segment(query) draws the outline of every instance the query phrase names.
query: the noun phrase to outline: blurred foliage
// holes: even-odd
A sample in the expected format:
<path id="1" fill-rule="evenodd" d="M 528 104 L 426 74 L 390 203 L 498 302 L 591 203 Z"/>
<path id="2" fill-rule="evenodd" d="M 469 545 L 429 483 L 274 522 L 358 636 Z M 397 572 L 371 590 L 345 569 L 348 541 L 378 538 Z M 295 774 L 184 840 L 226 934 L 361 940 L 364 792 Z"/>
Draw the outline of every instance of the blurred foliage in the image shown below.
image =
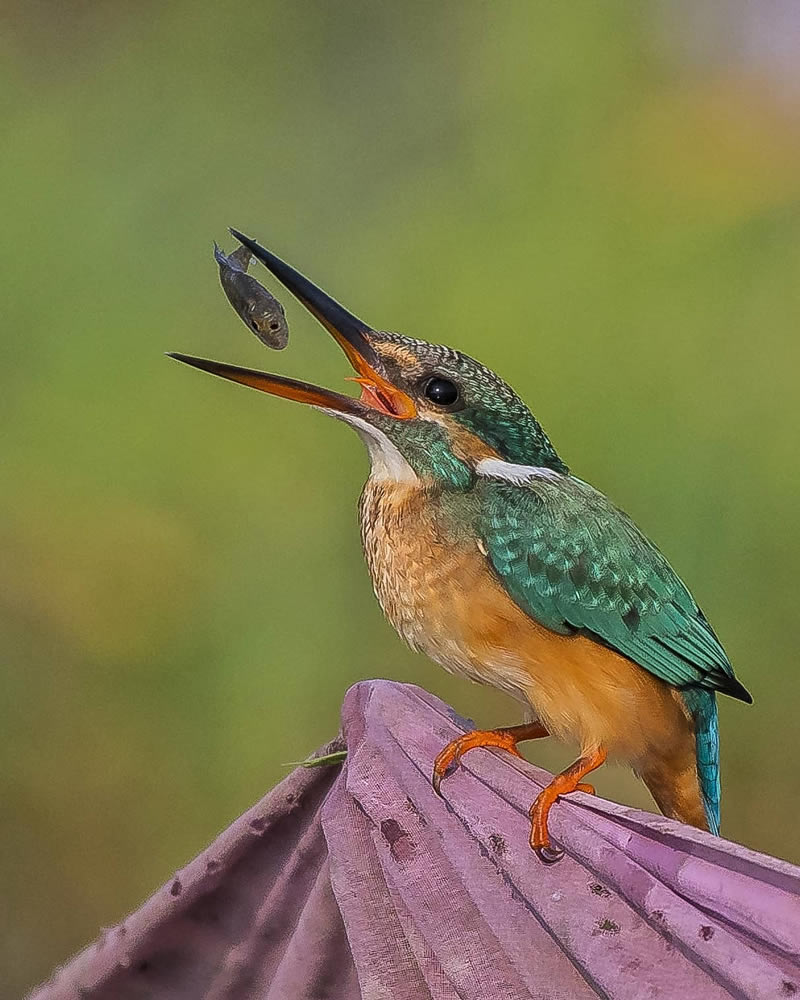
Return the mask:
<path id="1" fill-rule="evenodd" d="M 800 239 L 800 114 L 767 73 L 718 54 L 709 66 L 680 47 L 681 28 L 659 3 L 560 4 L 251 2 L 125 4 L 39 1 L 7 3 L 0 14 L 4 311 L 0 372 L 4 488 L 0 494 L 0 622 L 4 652 L 1 720 L 3 827 L 0 993 L 11 998 L 140 901 L 297 761 L 336 732 L 342 692 L 361 677 L 382 676 L 421 683 L 485 725 L 518 721 L 518 708 L 490 690 L 470 686 L 407 651 L 380 617 L 360 555 L 355 508 L 367 461 L 354 434 L 313 412 L 203 376 L 162 357 L 170 349 L 275 369 L 338 387 L 347 367 L 328 337 L 285 296 L 294 337 L 286 354 L 269 356 L 233 315 L 218 285 L 210 244 L 231 224 L 255 235 L 372 323 L 455 345 L 507 375 L 532 405 L 572 468 L 614 497 L 660 543 L 705 608 L 757 702 L 751 710 L 723 699 L 724 830 L 737 841 L 797 861 L 800 779 L 790 754 L 799 702 L 793 623 L 797 621 L 800 487 L 796 457 Z M 597 779 L 601 793 L 649 807 L 646 793 L 629 773 L 611 767 Z M 572 749 L 542 745 L 530 750 L 546 766 L 564 766 Z"/>

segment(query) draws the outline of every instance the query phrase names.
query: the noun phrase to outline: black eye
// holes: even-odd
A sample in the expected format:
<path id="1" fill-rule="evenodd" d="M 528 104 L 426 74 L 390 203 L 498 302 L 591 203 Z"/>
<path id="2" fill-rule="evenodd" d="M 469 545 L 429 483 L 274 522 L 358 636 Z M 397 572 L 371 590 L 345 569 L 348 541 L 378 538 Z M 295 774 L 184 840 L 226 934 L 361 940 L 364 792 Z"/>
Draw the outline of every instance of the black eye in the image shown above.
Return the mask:
<path id="1" fill-rule="evenodd" d="M 427 381 L 424 386 L 424 393 L 427 399 L 436 404 L 442 406 L 450 406 L 457 402 L 459 395 L 458 387 L 451 380 L 438 376 L 434 376 Z"/>

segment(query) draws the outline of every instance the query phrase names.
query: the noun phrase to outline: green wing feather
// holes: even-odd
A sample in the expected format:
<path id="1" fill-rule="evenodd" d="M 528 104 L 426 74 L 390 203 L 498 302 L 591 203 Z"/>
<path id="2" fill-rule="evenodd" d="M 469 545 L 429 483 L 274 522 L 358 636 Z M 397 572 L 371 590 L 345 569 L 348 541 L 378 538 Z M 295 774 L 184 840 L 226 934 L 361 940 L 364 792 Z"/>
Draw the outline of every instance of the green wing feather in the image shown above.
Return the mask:
<path id="1" fill-rule="evenodd" d="M 522 484 L 482 477 L 476 486 L 479 502 L 478 529 L 485 544 L 489 561 L 516 603 L 537 622 L 561 634 L 586 633 L 623 654 L 665 682 L 678 687 L 721 691 L 748 702 L 753 699 L 737 679 L 718 639 L 689 592 L 659 550 L 639 530 L 631 519 L 591 486 L 567 474 L 533 478 Z"/>

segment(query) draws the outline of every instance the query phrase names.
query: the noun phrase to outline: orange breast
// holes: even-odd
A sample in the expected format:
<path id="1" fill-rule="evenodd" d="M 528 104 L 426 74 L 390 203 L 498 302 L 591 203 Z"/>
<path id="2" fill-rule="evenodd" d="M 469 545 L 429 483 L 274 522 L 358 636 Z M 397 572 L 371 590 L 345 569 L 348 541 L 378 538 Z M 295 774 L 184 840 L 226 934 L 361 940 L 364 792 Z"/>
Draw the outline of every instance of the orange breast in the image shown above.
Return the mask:
<path id="1" fill-rule="evenodd" d="M 494 670 L 485 670 L 480 654 L 473 655 L 471 637 L 464 628 L 470 613 L 468 594 L 475 594 L 479 582 L 477 577 L 487 571 L 473 556 L 479 555 L 476 545 L 449 528 L 435 497 L 419 487 L 369 480 L 360 501 L 362 540 L 376 595 L 387 617 L 404 640 L 414 649 L 425 653 L 446 669 L 508 689 Z M 524 699 L 525 676 L 521 673 L 511 693 Z"/>

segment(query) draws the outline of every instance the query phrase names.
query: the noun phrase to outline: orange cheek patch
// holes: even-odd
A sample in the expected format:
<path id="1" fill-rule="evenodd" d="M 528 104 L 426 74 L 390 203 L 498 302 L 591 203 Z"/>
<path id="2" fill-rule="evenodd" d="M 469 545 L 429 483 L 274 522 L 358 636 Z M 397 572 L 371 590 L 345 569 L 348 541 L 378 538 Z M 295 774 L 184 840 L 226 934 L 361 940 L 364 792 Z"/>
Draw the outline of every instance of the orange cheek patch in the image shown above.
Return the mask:
<path id="1" fill-rule="evenodd" d="M 421 370 L 419 360 L 409 349 L 399 344 L 378 342 L 380 343 L 373 343 L 373 350 L 381 357 L 394 363 L 404 371 L 413 375 L 414 372 Z"/>
<path id="2" fill-rule="evenodd" d="M 452 450 L 456 457 L 468 464 L 475 464 L 483 459 L 490 458 L 500 459 L 501 455 L 478 436 L 460 425 L 452 416 L 426 408 L 420 410 L 420 415 L 440 425 L 447 435 Z"/>

